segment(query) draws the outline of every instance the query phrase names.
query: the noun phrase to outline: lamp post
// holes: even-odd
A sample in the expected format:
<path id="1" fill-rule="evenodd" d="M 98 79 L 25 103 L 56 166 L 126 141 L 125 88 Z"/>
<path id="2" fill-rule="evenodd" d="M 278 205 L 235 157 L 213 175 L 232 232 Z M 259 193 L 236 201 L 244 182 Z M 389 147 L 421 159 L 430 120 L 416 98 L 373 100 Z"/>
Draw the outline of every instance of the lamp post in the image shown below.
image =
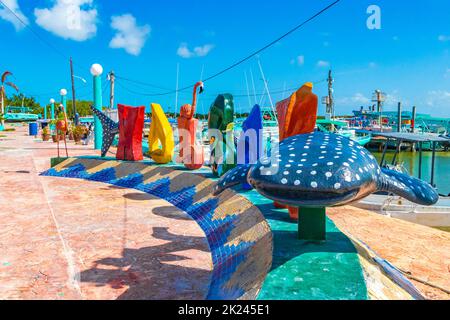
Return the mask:
<path id="1" fill-rule="evenodd" d="M 90 71 L 93 77 L 94 104 L 94 107 L 98 110 L 102 111 L 102 95 L 101 76 L 103 72 L 103 67 L 99 64 L 92 64 Z M 94 148 L 97 150 L 101 150 L 102 144 L 102 140 L 103 132 L 102 128 L 101 123 L 98 117 L 94 115 L 94 134 L 95 138 L 94 143 Z"/>
<path id="2" fill-rule="evenodd" d="M 61 89 L 60 92 L 61 99 L 61 103 L 66 111 L 67 109 L 67 90 L 65 89 Z"/>
<path id="3" fill-rule="evenodd" d="M 51 100 L 50 98 L 51 110 L 51 120 L 55 119 L 55 112 L 54 108 L 55 104 L 55 100 L 52 98 Z"/>

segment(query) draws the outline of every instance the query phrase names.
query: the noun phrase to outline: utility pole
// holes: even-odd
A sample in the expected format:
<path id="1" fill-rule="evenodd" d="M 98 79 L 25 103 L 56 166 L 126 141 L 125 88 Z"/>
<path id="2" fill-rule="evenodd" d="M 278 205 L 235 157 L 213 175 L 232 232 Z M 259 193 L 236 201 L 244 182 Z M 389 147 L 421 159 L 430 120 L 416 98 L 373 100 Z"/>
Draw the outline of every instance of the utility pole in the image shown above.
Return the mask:
<path id="1" fill-rule="evenodd" d="M 72 101 L 73 107 L 72 105 L 73 113 L 73 119 L 75 119 L 75 121 L 76 122 L 77 117 L 75 116 L 76 114 L 76 99 L 75 90 L 74 79 L 73 64 L 72 57 L 70 57 L 70 66 L 71 74 L 72 92 Z M 76 127 L 78 124 L 78 123 L 74 123 Z"/>
<path id="2" fill-rule="evenodd" d="M 377 111 L 379 114 L 379 118 L 380 132 L 383 132 L 382 113 L 382 110 L 383 104 L 386 99 L 386 95 L 380 90 L 375 90 L 372 101 L 377 103 Z"/>
<path id="3" fill-rule="evenodd" d="M 114 107 L 114 101 L 115 95 L 114 97 L 115 91 L 115 75 L 114 71 L 110 71 L 108 75 L 110 83 L 110 109 L 113 109 Z"/>
<path id="4" fill-rule="evenodd" d="M 326 111 L 327 119 L 332 119 L 335 117 L 334 110 L 334 100 L 333 91 L 334 93 L 333 86 L 334 80 L 332 76 L 332 70 L 330 69 L 328 73 L 328 79 L 327 77 L 328 87 L 328 96 L 323 97 L 322 99 L 322 103 L 326 105 Z"/>

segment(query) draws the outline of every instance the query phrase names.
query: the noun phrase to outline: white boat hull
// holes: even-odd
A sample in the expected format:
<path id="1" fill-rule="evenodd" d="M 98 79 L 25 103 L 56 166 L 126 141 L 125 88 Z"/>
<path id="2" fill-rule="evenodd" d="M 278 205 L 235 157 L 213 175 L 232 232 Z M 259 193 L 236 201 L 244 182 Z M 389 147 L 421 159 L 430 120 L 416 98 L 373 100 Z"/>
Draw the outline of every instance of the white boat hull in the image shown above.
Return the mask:
<path id="1" fill-rule="evenodd" d="M 397 196 L 378 195 L 374 194 L 354 204 L 354 206 L 360 208 L 372 211 L 395 218 L 431 227 L 450 227 L 450 198 L 446 197 L 441 198 L 436 205 L 428 206 L 417 205 Z"/>

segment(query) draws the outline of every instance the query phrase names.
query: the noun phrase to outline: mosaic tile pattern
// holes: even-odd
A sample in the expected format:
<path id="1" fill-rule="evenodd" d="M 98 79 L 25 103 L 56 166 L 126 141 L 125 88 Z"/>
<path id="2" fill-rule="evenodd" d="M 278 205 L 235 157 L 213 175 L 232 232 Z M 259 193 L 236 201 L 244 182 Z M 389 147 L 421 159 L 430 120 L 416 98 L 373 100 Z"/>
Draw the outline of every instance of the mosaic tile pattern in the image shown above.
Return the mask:
<path id="1" fill-rule="evenodd" d="M 142 162 L 137 163 L 87 158 L 71 158 L 45 172 L 41 175 L 68 178 L 75 178 L 106 183 L 120 187 L 136 189 L 161 198 L 187 213 L 197 222 L 204 232 L 210 247 L 214 267 L 213 274 L 207 299 L 255 299 L 272 264 L 272 254 L 273 248 L 271 231 L 261 212 L 246 199 L 233 191 L 228 190 L 216 197 L 212 195 L 214 182 L 202 176 Z"/>

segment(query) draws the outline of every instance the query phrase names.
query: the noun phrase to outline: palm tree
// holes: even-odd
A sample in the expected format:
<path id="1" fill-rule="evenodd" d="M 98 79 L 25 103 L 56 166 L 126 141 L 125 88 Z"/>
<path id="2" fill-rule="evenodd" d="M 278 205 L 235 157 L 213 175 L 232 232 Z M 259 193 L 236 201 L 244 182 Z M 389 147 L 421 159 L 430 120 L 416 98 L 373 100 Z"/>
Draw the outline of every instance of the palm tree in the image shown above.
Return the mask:
<path id="1" fill-rule="evenodd" d="M 18 92 L 19 90 L 17 86 L 14 83 L 10 82 L 6 82 L 7 78 L 12 75 L 12 73 L 8 71 L 7 71 L 2 74 L 1 79 L 0 96 L 1 108 L 0 112 L 3 116 L 4 115 L 5 91 L 5 85 L 9 86 L 13 88 Z M 4 120 L 2 117 L 1 122 L 2 126 L 4 126 Z"/>

